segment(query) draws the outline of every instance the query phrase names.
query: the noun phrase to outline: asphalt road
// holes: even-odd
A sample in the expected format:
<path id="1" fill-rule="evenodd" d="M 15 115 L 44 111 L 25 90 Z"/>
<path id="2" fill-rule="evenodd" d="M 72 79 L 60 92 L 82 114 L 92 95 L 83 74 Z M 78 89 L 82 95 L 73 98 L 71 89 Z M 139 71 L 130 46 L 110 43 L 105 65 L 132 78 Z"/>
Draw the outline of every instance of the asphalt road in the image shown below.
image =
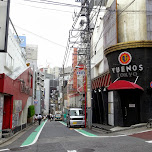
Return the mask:
<path id="1" fill-rule="evenodd" d="M 85 129 L 71 128 L 70 129 L 66 127 L 66 126 L 59 122 L 53 121 L 51 122 L 47 121 L 46 123 L 42 124 L 42 126 L 35 125 L 28 130 L 25 131 L 20 137 L 16 137 L 15 141 L 10 141 L 8 145 L 6 143 L 2 148 L 1 146 L 0 151 L 5 151 L 30 152 L 152 152 L 152 143 L 146 143 L 147 139 L 150 140 L 152 139 L 152 132 L 145 133 L 132 135 L 133 136 L 117 136 L 117 135 L 109 137 L 104 137 L 104 135 L 97 136 L 92 134 L 86 133 Z M 39 133 L 39 136 L 35 143 L 31 145 L 26 144 L 32 142 Z M 21 147 L 19 146 L 23 145 L 26 147 Z M 78 129 L 76 132 L 75 129 Z M 43 128 L 42 130 L 41 132 L 41 128 Z M 80 133 L 78 132 L 77 131 L 80 131 Z M 148 133 L 148 138 L 147 136 Z"/>

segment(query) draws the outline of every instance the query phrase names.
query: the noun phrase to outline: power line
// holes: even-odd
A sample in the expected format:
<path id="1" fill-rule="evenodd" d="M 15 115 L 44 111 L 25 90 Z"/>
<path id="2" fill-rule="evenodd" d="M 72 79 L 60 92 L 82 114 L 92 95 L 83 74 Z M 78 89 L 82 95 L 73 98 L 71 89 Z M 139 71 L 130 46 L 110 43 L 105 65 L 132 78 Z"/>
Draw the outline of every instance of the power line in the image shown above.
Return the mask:
<path id="1" fill-rule="evenodd" d="M 28 5 L 20 3 L 16 3 L 12 2 L 12 4 L 16 4 L 30 7 L 41 9 L 53 11 L 58 11 L 68 13 L 72 13 L 74 12 L 60 10 L 58 9 L 52 9 L 43 7 L 39 7 L 30 5 Z"/>
<path id="2" fill-rule="evenodd" d="M 62 45 L 52 41 L 40 35 L 34 33 L 30 31 L 20 27 L 16 25 L 15 26 L 23 30 L 36 36 L 40 38 L 50 42 L 61 47 L 65 47 L 64 48 L 66 47 Z"/>
<path id="3" fill-rule="evenodd" d="M 82 7 L 78 5 L 76 5 L 65 3 L 56 2 L 52 1 L 42 0 L 38 1 L 32 0 L 23 0 L 25 1 L 34 3 L 45 4 L 57 5 L 62 6 L 75 7 Z"/>

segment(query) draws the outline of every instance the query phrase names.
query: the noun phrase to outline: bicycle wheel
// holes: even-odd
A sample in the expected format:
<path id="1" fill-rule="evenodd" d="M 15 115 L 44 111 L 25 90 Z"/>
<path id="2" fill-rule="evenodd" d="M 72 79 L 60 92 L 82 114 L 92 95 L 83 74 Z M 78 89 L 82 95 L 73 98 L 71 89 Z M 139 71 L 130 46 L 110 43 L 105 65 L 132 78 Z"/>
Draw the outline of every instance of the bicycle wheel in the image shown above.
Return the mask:
<path id="1" fill-rule="evenodd" d="M 146 125 L 147 128 L 151 128 L 152 126 L 152 121 L 148 121 Z"/>

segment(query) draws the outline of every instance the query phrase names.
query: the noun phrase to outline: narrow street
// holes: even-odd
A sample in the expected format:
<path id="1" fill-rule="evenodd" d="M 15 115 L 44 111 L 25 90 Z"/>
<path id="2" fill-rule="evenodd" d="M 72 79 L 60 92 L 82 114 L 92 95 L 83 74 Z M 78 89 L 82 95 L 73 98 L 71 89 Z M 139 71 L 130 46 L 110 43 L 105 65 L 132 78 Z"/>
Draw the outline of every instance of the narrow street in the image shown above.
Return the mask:
<path id="1" fill-rule="evenodd" d="M 28 139 L 30 143 L 30 140 L 33 140 L 28 137 L 32 134 L 30 133 L 36 132 L 40 126 L 36 125 L 34 125 L 18 138 L 13 142 L 8 145 L 5 142 L 5 146 L 1 147 L 0 151 L 14 151 L 21 152 L 19 151 L 30 152 L 28 151 L 37 152 L 123 152 L 141 152 L 145 151 L 147 152 L 151 152 L 151 150 L 152 144 L 145 142 L 148 140 L 147 135 L 147 133 L 142 133 L 142 137 L 145 135 L 145 138 L 140 138 L 136 133 L 136 135 L 128 136 L 122 136 L 118 134 L 118 133 L 112 136 L 108 133 L 106 138 L 104 133 L 102 137 L 101 133 L 100 136 L 92 137 L 87 137 L 83 135 L 76 131 L 74 130 L 80 130 L 85 132 L 87 131 L 88 133 L 88 130 L 83 128 L 67 128 L 62 122 L 56 121 L 50 121 L 52 122 L 47 121 L 46 123 L 42 122 L 41 126 L 42 125 L 44 124 L 44 126 L 40 134 L 38 139 L 35 144 L 32 145 L 20 147 L 23 143 L 27 142 L 27 138 Z M 93 130 L 89 132 L 93 133 Z"/>

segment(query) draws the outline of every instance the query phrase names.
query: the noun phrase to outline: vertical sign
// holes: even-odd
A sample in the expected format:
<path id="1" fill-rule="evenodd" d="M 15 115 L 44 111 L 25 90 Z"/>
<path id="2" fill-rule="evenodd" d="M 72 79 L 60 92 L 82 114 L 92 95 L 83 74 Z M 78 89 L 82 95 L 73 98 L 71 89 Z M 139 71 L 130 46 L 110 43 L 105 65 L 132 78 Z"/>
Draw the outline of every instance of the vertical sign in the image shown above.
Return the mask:
<path id="1" fill-rule="evenodd" d="M 10 0 L 6 0 L 4 1 L 0 1 L 0 52 L 7 52 L 7 46 L 8 32 L 9 16 Z"/>

